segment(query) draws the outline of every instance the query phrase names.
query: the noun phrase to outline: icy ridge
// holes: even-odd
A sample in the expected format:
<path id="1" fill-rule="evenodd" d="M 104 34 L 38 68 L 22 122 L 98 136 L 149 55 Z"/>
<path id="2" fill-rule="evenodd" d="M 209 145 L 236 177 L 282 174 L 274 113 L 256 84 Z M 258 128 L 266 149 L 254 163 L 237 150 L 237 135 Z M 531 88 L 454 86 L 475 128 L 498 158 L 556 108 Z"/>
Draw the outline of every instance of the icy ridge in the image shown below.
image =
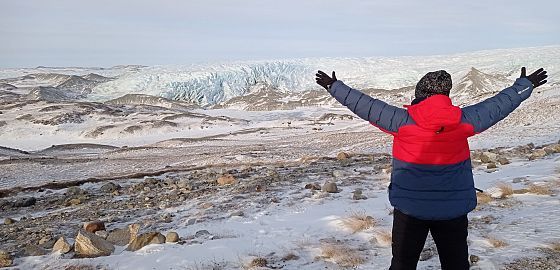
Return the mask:
<path id="1" fill-rule="evenodd" d="M 338 78 L 358 88 L 394 89 L 413 85 L 428 71 L 444 69 L 451 73 L 455 82 L 459 82 L 473 67 L 485 73 L 502 76 L 513 81 L 518 75 L 519 68 L 525 65 L 530 69 L 542 66 L 546 67 L 551 75 L 558 75 L 560 70 L 560 46 L 549 46 L 545 47 L 485 51 L 461 54 L 417 57 L 370 58 L 338 58 L 300 59 L 269 61 L 235 62 L 228 63 L 185 66 L 157 66 L 146 68 L 138 72 L 125 74 L 116 80 L 96 86 L 88 99 L 105 101 L 128 94 L 144 94 L 197 103 L 201 105 L 211 105 L 223 102 L 235 97 L 250 93 L 252 86 L 263 84 L 285 92 L 297 92 L 321 89 L 314 83 L 314 74 L 317 69 L 322 69 L 328 72 L 335 69 L 338 73 Z M 551 84 L 556 82 L 558 76 L 550 76 Z"/>

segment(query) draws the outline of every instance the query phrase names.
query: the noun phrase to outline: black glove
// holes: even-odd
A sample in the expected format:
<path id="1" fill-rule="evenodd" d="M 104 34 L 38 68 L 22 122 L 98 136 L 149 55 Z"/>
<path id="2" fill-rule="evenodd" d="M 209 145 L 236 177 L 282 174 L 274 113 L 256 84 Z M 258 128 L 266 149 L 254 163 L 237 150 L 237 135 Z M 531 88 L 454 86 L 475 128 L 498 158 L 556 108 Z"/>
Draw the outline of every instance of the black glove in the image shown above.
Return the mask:
<path id="1" fill-rule="evenodd" d="M 546 75 L 547 72 L 542 68 L 539 69 L 528 76 L 526 76 L 526 68 L 522 67 L 521 71 L 521 75 L 520 78 L 526 78 L 532 82 L 533 88 L 535 88 L 544 84 L 548 81 L 545 79 L 549 76 Z"/>
<path id="2" fill-rule="evenodd" d="M 323 72 L 319 70 L 316 75 L 316 83 L 320 85 L 326 89 L 329 90 L 329 88 L 333 83 L 337 81 L 334 70 L 332 73 L 332 78 Z"/>

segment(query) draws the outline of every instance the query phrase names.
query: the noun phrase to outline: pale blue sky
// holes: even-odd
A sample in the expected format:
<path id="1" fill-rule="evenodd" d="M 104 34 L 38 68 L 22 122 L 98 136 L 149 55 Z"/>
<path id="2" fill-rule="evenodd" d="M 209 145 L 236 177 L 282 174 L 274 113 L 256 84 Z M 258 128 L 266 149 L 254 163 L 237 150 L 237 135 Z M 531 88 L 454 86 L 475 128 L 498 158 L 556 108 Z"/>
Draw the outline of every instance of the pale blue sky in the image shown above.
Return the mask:
<path id="1" fill-rule="evenodd" d="M 504 0 L 478 0 L 460 1 L 438 0 L 254 0 L 202 0 L 198 1 L 160 0 L 51 0 L 0 0 L 0 67 L 63 66 L 110 66 L 120 64 L 184 64 L 219 61 L 333 56 L 386 56 L 442 54 L 499 48 L 509 48 L 560 44 L 560 0 L 541 0 L 538 7 L 532 1 Z"/>

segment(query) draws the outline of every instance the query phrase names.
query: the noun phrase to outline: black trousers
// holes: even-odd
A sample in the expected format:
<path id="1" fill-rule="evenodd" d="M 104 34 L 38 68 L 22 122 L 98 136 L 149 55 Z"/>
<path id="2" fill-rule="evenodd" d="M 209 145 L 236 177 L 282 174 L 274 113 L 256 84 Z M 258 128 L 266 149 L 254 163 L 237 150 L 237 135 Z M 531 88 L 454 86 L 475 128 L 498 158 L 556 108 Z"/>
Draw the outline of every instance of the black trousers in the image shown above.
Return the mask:
<path id="1" fill-rule="evenodd" d="M 421 220 L 405 214 L 395 208 L 394 215 L 392 233 L 392 258 L 390 270 L 412 270 L 416 269 L 420 254 L 423 249 L 427 236 L 430 231 L 436 245 L 438 252 L 442 270 L 469 270 L 467 238 L 468 232 L 468 220 L 466 215 L 450 220 Z"/>

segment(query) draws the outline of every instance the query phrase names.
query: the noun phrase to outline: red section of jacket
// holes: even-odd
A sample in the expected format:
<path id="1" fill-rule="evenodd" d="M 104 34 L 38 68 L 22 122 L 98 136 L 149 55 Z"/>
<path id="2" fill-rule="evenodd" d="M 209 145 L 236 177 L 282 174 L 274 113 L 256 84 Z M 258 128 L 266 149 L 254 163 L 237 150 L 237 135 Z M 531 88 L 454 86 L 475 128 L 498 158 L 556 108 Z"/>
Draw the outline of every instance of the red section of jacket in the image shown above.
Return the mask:
<path id="1" fill-rule="evenodd" d="M 417 164 L 442 165 L 455 164 L 467 160 L 470 156 L 470 152 L 467 138 L 476 134 L 472 125 L 461 122 L 462 111 L 459 107 L 452 105 L 450 98 L 444 95 L 434 95 L 415 105 L 405 106 L 408 110 L 409 114 L 415 122 L 415 125 L 407 125 L 400 127 L 397 133 L 391 133 L 394 135 L 393 150 L 393 156 L 402 161 Z"/>

